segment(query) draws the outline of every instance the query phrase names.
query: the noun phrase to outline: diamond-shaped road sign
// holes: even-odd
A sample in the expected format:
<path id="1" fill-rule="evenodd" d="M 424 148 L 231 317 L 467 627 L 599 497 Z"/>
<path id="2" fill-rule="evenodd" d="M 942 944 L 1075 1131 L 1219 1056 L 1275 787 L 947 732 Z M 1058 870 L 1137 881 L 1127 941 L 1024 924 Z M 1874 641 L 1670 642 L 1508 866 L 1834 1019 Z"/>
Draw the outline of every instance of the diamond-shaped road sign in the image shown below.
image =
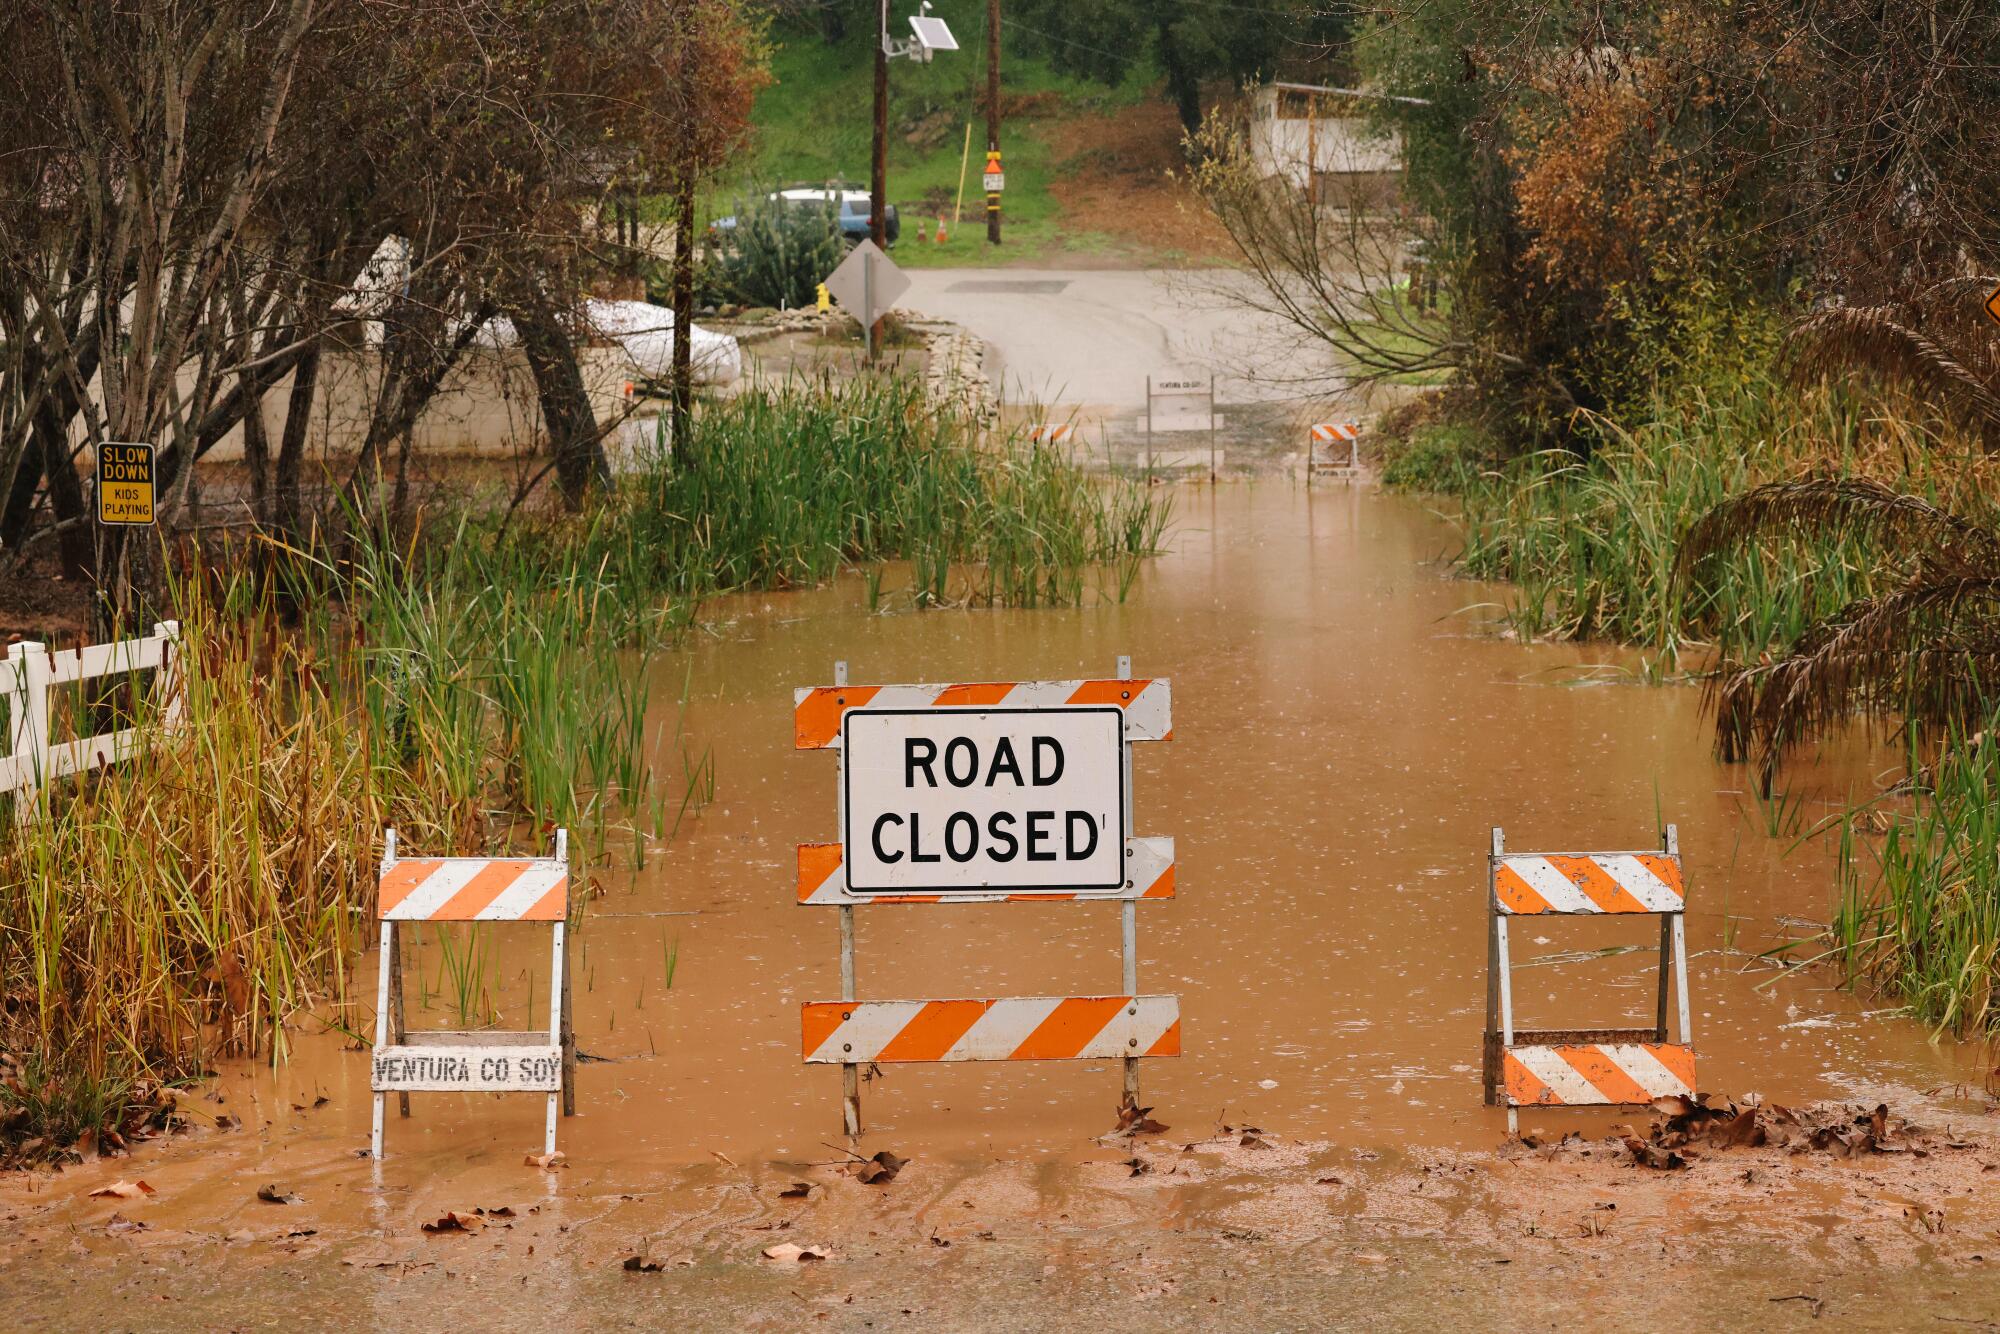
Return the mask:
<path id="1" fill-rule="evenodd" d="M 892 308 L 911 285 L 909 278 L 870 240 L 862 240 L 825 280 L 825 286 L 834 299 L 866 328 L 871 327 L 880 316 Z"/>
<path id="2" fill-rule="evenodd" d="M 1988 315 L 1996 322 L 2000 322 L 2000 287 L 1996 287 L 1988 296 L 1985 303 L 1985 309 Z"/>

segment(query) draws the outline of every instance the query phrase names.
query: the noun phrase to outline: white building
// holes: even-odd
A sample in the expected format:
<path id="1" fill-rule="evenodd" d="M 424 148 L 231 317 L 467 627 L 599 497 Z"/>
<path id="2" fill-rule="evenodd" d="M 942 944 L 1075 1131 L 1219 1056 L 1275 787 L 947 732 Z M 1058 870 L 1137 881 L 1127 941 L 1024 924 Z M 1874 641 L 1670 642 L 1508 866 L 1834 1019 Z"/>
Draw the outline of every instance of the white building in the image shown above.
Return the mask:
<path id="1" fill-rule="evenodd" d="M 1395 202 L 1403 166 L 1403 146 L 1399 134 L 1381 132 L 1368 120 L 1365 102 L 1387 98 L 1381 93 L 1276 82 L 1258 89 L 1252 98 L 1249 140 L 1252 157 L 1267 177 L 1283 178 L 1325 204 L 1344 207 L 1355 205 L 1386 207 Z M 1420 99 L 1390 99 L 1422 105 Z"/>

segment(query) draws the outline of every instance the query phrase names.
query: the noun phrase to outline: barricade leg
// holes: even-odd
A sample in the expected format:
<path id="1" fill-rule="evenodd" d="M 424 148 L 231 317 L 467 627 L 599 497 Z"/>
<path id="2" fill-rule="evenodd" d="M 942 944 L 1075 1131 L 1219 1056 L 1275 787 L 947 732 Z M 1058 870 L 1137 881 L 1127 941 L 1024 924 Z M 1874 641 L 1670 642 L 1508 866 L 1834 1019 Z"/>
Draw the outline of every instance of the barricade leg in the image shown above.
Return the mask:
<path id="1" fill-rule="evenodd" d="M 855 932 L 854 908 L 850 905 L 842 905 L 839 910 L 839 938 L 840 950 L 841 1000 L 856 1001 Z M 859 1066 L 846 1062 L 842 1067 L 844 1133 L 850 1137 L 859 1136 L 862 1128 L 859 1093 Z M 834 684 L 838 687 L 848 686 L 848 663 L 844 660 L 837 660 L 834 665 Z M 840 827 L 845 828 L 845 790 L 840 795 Z"/>
<path id="2" fill-rule="evenodd" d="M 562 1113 L 566 1117 L 575 1116 L 575 1075 L 577 1060 L 573 1013 L 573 973 L 568 955 L 568 944 L 565 933 L 561 966 L 562 984 L 560 990 L 562 1075 Z"/>
<path id="3" fill-rule="evenodd" d="M 1673 938 L 1672 924 L 1675 919 L 1670 915 L 1664 914 L 1660 917 L 1658 977 L 1656 1020 L 1654 1035 L 1655 1041 L 1664 1042 L 1668 1036 L 1668 1014 L 1673 964 L 1672 942 Z"/>
<path id="4" fill-rule="evenodd" d="M 390 977 L 390 1022 L 394 1043 L 400 1047 L 406 1042 L 405 991 L 401 954 L 401 934 L 393 931 L 387 952 Z M 407 1119 L 411 1114 L 410 1097 L 408 1091 L 398 1091 L 399 1117 Z"/>
<path id="5" fill-rule="evenodd" d="M 1500 1100 L 1504 1051 L 1495 1046 L 1500 1040 L 1500 990 L 1499 914 L 1497 906 L 1489 899 L 1489 920 L 1487 962 L 1487 996 L 1486 1019 L 1482 1049 L 1482 1080 L 1485 1105 L 1497 1105 Z M 1501 828 L 1495 826 L 1491 832 L 1492 855 L 1498 858 L 1504 851 L 1504 834 Z"/>
<path id="6" fill-rule="evenodd" d="M 567 972 L 565 966 L 567 923 L 559 921 L 553 926 L 552 959 L 552 977 L 549 1031 L 551 1044 L 561 1047 L 566 1024 L 564 997 L 567 993 Z M 555 1153 L 558 1116 L 568 1095 L 568 1077 L 566 1063 L 561 1090 L 549 1093 L 547 1101 L 544 1154 Z"/>
<path id="7" fill-rule="evenodd" d="M 379 1049 L 387 1045 L 388 1036 L 391 958 L 395 934 L 395 924 L 390 920 L 381 923 L 381 936 L 375 1047 Z M 372 1156 L 379 1161 L 383 1156 L 386 1092 L 375 1092 L 373 1100 L 373 1115 L 371 1145 Z"/>
<path id="8" fill-rule="evenodd" d="M 1495 946 L 1498 962 L 1498 980 L 1501 1032 L 1502 1061 L 1504 1067 L 1505 1051 L 1514 1044 L 1514 1028 L 1511 991 L 1511 967 L 1508 922 L 1505 914 L 1495 914 Z M 1518 1134 L 1518 1109 L 1507 1099 L 1508 1134 L 1513 1136 Z"/>

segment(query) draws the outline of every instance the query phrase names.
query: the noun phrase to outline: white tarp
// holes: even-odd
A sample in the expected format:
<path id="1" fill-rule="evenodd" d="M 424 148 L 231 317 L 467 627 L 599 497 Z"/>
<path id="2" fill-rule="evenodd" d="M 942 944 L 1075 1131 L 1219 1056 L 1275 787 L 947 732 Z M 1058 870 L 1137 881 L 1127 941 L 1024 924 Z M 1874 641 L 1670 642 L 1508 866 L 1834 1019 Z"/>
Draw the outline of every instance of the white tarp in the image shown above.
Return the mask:
<path id="1" fill-rule="evenodd" d="M 585 336 L 620 346 L 639 378 L 666 379 L 672 374 L 674 319 L 672 310 L 641 301 L 616 301 L 591 298 L 584 301 Z M 400 236 L 385 237 L 345 294 L 333 304 L 337 312 L 366 318 L 379 315 L 408 278 L 408 245 Z M 727 386 L 741 377 L 741 350 L 735 338 L 694 326 L 692 330 L 691 363 L 696 383 Z M 518 347 L 519 339 L 512 322 L 503 316 L 489 320 L 478 332 L 478 345 L 495 349 Z M 365 341 L 378 346 L 382 338 L 380 323 L 370 318 Z"/>
<path id="2" fill-rule="evenodd" d="M 645 302 L 590 298 L 583 303 L 588 337 L 621 347 L 635 372 L 643 378 L 664 380 L 671 376 L 674 344 L 674 319 L 672 310 Z M 692 327 L 691 362 L 695 383 L 726 386 L 741 377 L 741 352 L 735 337 Z M 511 320 L 503 316 L 491 319 L 479 330 L 479 345 L 495 349 L 517 347 L 519 338 Z"/>

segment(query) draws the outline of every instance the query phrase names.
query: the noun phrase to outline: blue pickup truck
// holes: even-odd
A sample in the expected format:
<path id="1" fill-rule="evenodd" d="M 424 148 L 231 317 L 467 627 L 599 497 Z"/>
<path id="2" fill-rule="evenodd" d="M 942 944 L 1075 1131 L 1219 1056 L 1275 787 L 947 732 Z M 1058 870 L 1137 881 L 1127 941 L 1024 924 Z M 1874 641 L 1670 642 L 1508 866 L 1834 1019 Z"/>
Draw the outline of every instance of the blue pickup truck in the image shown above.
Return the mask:
<path id="1" fill-rule="evenodd" d="M 836 226 L 848 243 L 856 243 L 870 235 L 871 198 L 868 192 L 830 187 L 795 187 L 775 192 L 766 197 L 780 208 L 818 209 L 831 212 Z M 888 245 L 895 245 L 899 235 L 899 218 L 895 205 L 886 205 L 885 236 Z M 725 236 L 736 228 L 737 218 L 732 215 L 715 219 L 710 225 L 711 231 Z"/>

